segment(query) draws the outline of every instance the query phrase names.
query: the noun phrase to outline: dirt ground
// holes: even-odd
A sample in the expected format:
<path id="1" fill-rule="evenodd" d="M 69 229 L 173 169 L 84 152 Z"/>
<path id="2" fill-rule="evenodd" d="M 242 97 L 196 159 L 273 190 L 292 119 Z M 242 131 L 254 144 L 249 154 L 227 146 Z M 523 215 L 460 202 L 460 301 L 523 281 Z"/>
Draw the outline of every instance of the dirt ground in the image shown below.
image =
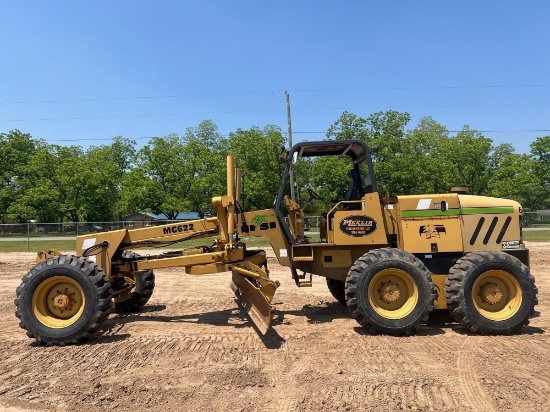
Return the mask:
<path id="1" fill-rule="evenodd" d="M 314 287 L 298 289 L 294 284 L 287 269 L 278 265 L 270 253 L 271 276 L 283 283 L 275 296 L 276 313 L 273 330 L 261 337 L 237 308 L 229 288 L 230 274 L 189 277 L 178 269 L 157 270 L 157 287 L 144 312 L 134 315 L 110 316 L 103 329 L 88 344 L 65 347 L 38 347 L 19 327 L 14 312 L 13 298 L 20 279 L 33 264 L 33 253 L 0 253 L 0 410 L 12 412 L 29 411 L 137 411 L 150 410 L 185 411 L 217 410 L 224 411 L 393 411 L 397 410 L 446 411 L 550 411 L 550 243 L 530 243 L 532 270 L 539 289 L 538 315 L 520 335 L 488 337 L 467 333 L 446 316 L 435 317 L 414 337 L 371 336 L 365 333 L 328 291 L 324 278 L 314 278 Z"/>

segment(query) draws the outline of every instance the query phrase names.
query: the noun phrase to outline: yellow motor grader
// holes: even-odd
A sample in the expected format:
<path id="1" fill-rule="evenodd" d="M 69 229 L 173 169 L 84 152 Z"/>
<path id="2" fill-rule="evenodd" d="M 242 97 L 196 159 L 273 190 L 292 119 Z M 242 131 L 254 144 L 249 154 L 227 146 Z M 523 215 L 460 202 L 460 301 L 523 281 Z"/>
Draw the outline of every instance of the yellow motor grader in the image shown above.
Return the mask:
<path id="1" fill-rule="evenodd" d="M 39 252 L 36 265 L 24 276 L 15 296 L 16 314 L 28 336 L 48 345 L 61 345 L 80 342 L 90 337 L 113 310 L 119 312 L 139 311 L 152 295 L 155 283 L 153 268 L 183 267 L 188 275 L 231 272 L 231 288 L 261 333 L 266 333 L 271 324 L 273 295 L 280 284 L 269 277 L 266 254 L 263 250 L 248 250 L 244 241 L 249 236 L 264 237 L 269 241 L 280 263 L 288 267 L 298 287 L 311 287 L 312 275 L 324 276 L 332 296 L 348 307 L 352 316 L 369 332 L 402 335 L 414 333 L 434 309 L 447 309 L 465 329 L 483 334 L 507 334 L 517 332 L 528 323 L 537 302 L 535 281 L 529 270 L 529 253 L 522 241 L 521 223 L 522 209 L 516 201 L 455 193 L 403 196 L 379 196 L 369 147 L 363 142 L 356 140 L 301 142 L 286 152 L 282 181 L 272 209 L 245 212 L 241 207 L 241 170 L 234 167 L 235 159 L 227 157 L 227 194 L 212 199 L 217 217 L 151 227 L 110 231 L 77 237 L 76 255 L 64 255 L 54 250 Z M 310 187 L 309 198 L 302 206 L 287 196 L 290 170 L 298 160 L 334 156 L 349 163 L 349 188 L 347 194 L 334 202 L 321 221 L 319 239 L 310 238 L 304 230 L 304 208 L 321 197 Z M 215 237 L 210 245 L 154 254 L 138 255 L 136 249 L 158 247 L 205 237 Z"/>

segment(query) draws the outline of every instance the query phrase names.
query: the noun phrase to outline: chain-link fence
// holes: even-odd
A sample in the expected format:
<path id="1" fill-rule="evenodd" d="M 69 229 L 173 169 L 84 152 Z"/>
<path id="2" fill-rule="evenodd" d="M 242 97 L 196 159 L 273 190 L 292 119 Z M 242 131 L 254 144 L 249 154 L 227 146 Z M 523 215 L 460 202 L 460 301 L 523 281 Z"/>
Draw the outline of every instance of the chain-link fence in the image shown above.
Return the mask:
<path id="1" fill-rule="evenodd" d="M 116 230 L 127 228 L 138 228 L 142 227 L 155 226 L 180 222 L 186 220 L 148 220 L 146 221 L 126 221 L 104 222 L 75 222 L 53 223 L 40 223 L 0 224 L 0 238 L 13 238 L 13 240 L 28 240 L 57 237 L 70 239 L 80 235 Z M 550 213 L 546 214 L 538 212 L 525 212 L 523 215 L 523 228 L 540 227 L 550 229 Z M 304 220 L 305 230 L 311 232 L 317 232 L 319 227 L 321 216 L 306 216 Z"/>
<path id="2" fill-rule="evenodd" d="M 535 227 L 545 227 L 550 229 L 550 211 L 542 211 L 540 212 L 524 212 L 523 217 L 522 224 L 524 228 Z"/>
<path id="3" fill-rule="evenodd" d="M 127 228 L 135 228 L 155 226 L 185 221 L 186 220 L 163 220 L 161 221 L 150 220 L 146 221 L 127 221 L 105 222 L 75 222 L 53 223 L 40 223 L 0 224 L 0 237 L 5 238 L 26 238 L 63 237 L 72 238 L 81 235 Z"/>

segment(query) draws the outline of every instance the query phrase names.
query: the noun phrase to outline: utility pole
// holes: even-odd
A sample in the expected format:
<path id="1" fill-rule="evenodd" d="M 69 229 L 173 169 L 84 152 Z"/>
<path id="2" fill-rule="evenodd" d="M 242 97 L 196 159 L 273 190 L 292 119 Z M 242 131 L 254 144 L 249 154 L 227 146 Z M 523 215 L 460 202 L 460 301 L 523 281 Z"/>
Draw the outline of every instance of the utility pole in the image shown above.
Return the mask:
<path id="1" fill-rule="evenodd" d="M 286 90 L 284 91 L 286 99 L 287 116 L 288 130 L 288 139 L 289 149 L 293 148 L 292 147 L 292 129 L 291 122 L 290 101 L 289 94 Z M 293 172 L 293 168 L 291 163 L 290 168 L 290 183 L 291 199 L 295 202 L 295 192 Z"/>

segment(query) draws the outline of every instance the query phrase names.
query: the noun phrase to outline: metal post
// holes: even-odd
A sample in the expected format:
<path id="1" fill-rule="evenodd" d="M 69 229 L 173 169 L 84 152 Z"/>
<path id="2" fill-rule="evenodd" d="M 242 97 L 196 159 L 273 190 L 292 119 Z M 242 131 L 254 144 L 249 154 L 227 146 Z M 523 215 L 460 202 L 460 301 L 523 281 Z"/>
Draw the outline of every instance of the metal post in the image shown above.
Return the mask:
<path id="1" fill-rule="evenodd" d="M 293 148 L 292 147 L 292 132 L 291 119 L 289 94 L 286 90 L 284 91 L 286 99 L 287 116 L 288 130 L 288 137 L 289 149 Z M 290 185 L 291 199 L 295 202 L 295 192 L 293 172 L 293 168 L 291 163 L 290 168 L 290 172 L 289 176 L 290 180 Z"/>
<path id="2" fill-rule="evenodd" d="M 30 224 L 28 221 L 27 226 L 27 250 L 29 253 L 30 249 Z"/>
<path id="3" fill-rule="evenodd" d="M 231 156 L 227 156 L 227 195 L 229 198 L 230 203 L 227 207 L 228 225 L 228 230 L 229 242 L 232 247 L 233 243 L 233 239 L 235 230 L 235 185 L 234 158 Z"/>

